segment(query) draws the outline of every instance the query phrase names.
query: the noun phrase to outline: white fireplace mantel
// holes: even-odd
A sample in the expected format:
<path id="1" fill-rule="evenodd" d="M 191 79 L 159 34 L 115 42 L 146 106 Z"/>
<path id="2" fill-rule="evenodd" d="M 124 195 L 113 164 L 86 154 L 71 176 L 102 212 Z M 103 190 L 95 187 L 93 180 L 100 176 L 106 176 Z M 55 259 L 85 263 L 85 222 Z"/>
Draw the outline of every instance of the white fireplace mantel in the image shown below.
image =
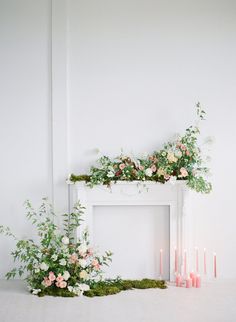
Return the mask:
<path id="1" fill-rule="evenodd" d="M 86 227 L 89 231 L 91 242 L 93 242 L 93 210 L 95 206 L 140 205 L 162 206 L 164 205 L 169 206 L 170 212 L 170 267 L 170 280 L 174 280 L 174 266 L 175 246 L 178 249 L 180 258 L 178 262 L 180 270 L 183 259 L 183 255 L 185 248 L 187 251 L 193 248 L 191 206 L 189 190 L 184 181 L 177 181 L 174 185 L 170 183 L 163 184 L 149 181 L 144 183 L 140 182 L 130 182 L 120 181 L 115 184 L 112 184 L 110 188 L 103 185 L 96 186 L 92 188 L 88 187 L 84 182 L 79 182 L 75 184 L 69 183 L 69 198 L 70 209 L 74 202 L 80 200 L 81 204 L 86 207 L 83 219 L 83 223 L 78 234 Z M 192 265 L 192 260 L 190 255 L 188 258 L 188 266 Z"/>

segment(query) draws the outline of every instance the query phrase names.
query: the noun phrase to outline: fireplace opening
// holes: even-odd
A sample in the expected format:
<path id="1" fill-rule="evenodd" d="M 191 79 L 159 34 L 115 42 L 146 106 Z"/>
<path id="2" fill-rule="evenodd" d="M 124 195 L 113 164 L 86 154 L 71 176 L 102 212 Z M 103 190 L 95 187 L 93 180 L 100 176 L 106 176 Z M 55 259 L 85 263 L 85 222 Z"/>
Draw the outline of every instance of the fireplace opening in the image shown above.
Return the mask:
<path id="1" fill-rule="evenodd" d="M 97 205 L 93 207 L 93 242 L 95 246 L 98 246 L 100 251 L 110 250 L 114 253 L 112 263 L 105 271 L 105 278 L 114 278 L 118 276 L 131 279 L 154 278 L 159 278 L 160 274 L 160 249 L 163 249 L 163 271 L 162 278 L 170 280 L 170 207 L 161 205 L 110 205 L 100 206 Z"/>

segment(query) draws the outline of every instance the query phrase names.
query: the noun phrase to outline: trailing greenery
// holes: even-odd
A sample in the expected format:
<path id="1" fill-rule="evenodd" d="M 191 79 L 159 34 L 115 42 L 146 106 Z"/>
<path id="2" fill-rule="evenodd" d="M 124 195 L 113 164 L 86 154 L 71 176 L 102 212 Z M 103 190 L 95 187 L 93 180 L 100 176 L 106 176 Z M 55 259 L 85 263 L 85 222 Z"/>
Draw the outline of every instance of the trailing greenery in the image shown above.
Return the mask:
<path id="1" fill-rule="evenodd" d="M 161 150 L 156 151 L 144 158 L 136 158 L 128 156 L 122 154 L 116 158 L 112 159 L 106 156 L 102 156 L 98 161 L 98 167 L 92 166 L 88 175 L 78 175 L 72 174 L 69 179 L 72 182 L 85 181 L 88 186 L 92 187 L 100 184 L 109 185 L 113 182 L 122 181 L 153 181 L 163 183 L 169 181 L 173 183 L 177 180 L 184 180 L 190 188 L 202 193 L 209 193 L 212 189 L 211 183 L 207 181 L 206 177 L 209 170 L 203 157 L 202 152 L 198 144 L 198 137 L 200 133 L 198 125 L 188 127 L 183 135 L 178 137 L 174 140 L 165 144 Z M 196 106 L 197 114 L 197 123 L 203 121 L 206 113 L 202 109 L 199 102 Z"/>

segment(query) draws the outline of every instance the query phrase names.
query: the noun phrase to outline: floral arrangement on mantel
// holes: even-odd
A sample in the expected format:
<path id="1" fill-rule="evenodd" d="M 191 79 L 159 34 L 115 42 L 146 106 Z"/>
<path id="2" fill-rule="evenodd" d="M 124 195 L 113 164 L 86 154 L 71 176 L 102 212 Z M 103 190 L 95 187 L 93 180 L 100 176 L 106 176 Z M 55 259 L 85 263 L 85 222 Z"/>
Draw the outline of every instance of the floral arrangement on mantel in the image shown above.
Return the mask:
<path id="1" fill-rule="evenodd" d="M 206 176 L 210 170 L 205 165 L 198 142 L 198 136 L 200 132 L 198 125 L 187 128 L 183 136 L 179 136 L 174 140 L 165 144 L 163 148 L 159 151 L 154 152 L 145 158 L 135 158 L 121 154 L 118 158 L 112 159 L 106 156 L 102 156 L 98 161 L 98 167 L 91 166 L 89 175 L 78 175 L 71 174 L 69 178 L 70 182 L 84 181 L 91 187 L 101 184 L 109 185 L 113 182 L 121 181 L 154 181 L 164 183 L 169 181 L 173 183 L 177 180 L 185 180 L 188 186 L 192 189 L 198 192 L 207 193 L 211 191 L 212 187 L 211 183 L 206 180 Z M 204 119 L 205 111 L 201 108 L 200 103 L 197 103 L 197 124 Z"/>
<path id="2" fill-rule="evenodd" d="M 110 264 L 112 253 L 108 251 L 103 255 L 99 255 L 90 245 L 87 230 L 83 233 L 81 239 L 75 240 L 76 230 L 80 225 L 81 219 L 84 209 L 78 201 L 73 209 L 73 213 L 68 214 L 64 214 L 63 227 L 62 233 L 54 222 L 54 214 L 52 206 L 48 202 L 45 197 L 37 213 L 28 200 L 25 204 L 27 213 L 26 216 L 36 228 L 39 236 L 39 242 L 37 243 L 30 239 L 19 240 L 11 231 L 9 227 L 0 226 L 0 233 L 13 238 L 16 242 L 16 249 L 11 253 L 15 262 L 19 262 L 19 265 L 6 274 L 7 279 L 13 278 L 19 275 L 27 274 L 26 279 L 30 292 L 35 295 L 42 296 L 47 295 L 69 297 L 79 296 L 83 294 L 90 297 L 115 294 L 121 291 L 136 288 L 166 288 L 165 281 L 148 279 L 138 280 L 122 280 L 118 278 L 114 280 L 103 280 L 103 274 L 102 267 Z"/>

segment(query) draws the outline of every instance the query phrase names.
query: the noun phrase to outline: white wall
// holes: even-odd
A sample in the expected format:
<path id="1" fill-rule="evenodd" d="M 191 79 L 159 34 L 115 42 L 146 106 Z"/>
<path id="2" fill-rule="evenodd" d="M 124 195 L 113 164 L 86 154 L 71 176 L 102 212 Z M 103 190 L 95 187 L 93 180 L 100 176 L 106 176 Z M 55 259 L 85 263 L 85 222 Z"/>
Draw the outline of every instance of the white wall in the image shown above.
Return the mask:
<path id="1" fill-rule="evenodd" d="M 121 147 L 127 152 L 140 153 L 157 149 L 176 132 L 182 131 L 193 122 L 195 116 L 194 105 L 199 99 L 207 111 L 207 120 L 203 125 L 203 136 L 211 135 L 215 137 L 215 144 L 212 151 L 212 179 L 214 190 L 210 196 L 195 196 L 196 200 L 193 204 L 195 220 L 195 242 L 200 248 L 207 247 L 209 254 L 216 250 L 219 261 L 219 275 L 226 278 L 236 277 L 235 227 L 236 223 L 235 208 L 235 184 L 236 175 L 234 168 L 236 157 L 234 146 L 236 112 L 235 108 L 236 98 L 235 90 L 236 84 L 236 45 L 235 41 L 236 19 L 236 2 L 218 0 L 182 1 L 123 0 L 117 1 L 69 0 L 69 73 L 71 170 L 76 173 L 87 171 L 90 165 L 97 159 L 96 148 L 105 154 L 113 156 L 119 154 Z"/>
<path id="2" fill-rule="evenodd" d="M 123 148 L 136 154 L 157 149 L 176 132 L 184 130 L 194 119 L 194 104 L 199 99 L 207 109 L 208 118 L 203 127 L 203 135 L 212 135 L 216 138 L 212 153 L 213 159 L 211 163 L 213 176 L 214 192 L 209 196 L 198 196 L 194 213 L 196 220 L 195 240 L 197 245 L 218 252 L 221 276 L 227 278 L 236 277 L 235 243 L 234 184 L 236 177 L 234 166 L 236 155 L 234 148 L 235 124 L 236 48 L 235 40 L 236 16 L 236 3 L 232 0 L 179 1 L 127 0 L 114 1 L 102 0 L 64 0 L 52 1 L 56 23 L 51 20 L 51 1 L 0 0 L 1 75 L 1 96 L 0 143 L 2 154 L 0 167 L 1 175 L 1 222 L 15 227 L 22 236 L 31 230 L 25 222 L 21 205 L 27 197 L 37 201 L 44 195 L 66 202 L 63 180 L 67 171 L 78 173 L 88 170 L 89 166 L 97 159 L 96 147 L 104 154 L 115 155 Z M 1 236 L 0 243 L 1 264 L 0 269 L 2 275 L 10 266 L 8 254 L 11 244 Z M 50 75 L 53 79 L 53 92 L 51 93 Z M 53 29 L 53 43 L 51 43 L 51 22 Z M 53 49 L 51 66 L 51 44 Z M 51 114 L 55 117 L 52 123 Z M 66 31 L 67 39 L 63 38 Z"/>
<path id="3" fill-rule="evenodd" d="M 25 0 L 18 1 L 10 0 L 0 0 L 0 60 L 1 64 L 0 81 L 0 147 L 1 151 L 0 166 L 0 223 L 11 227 L 14 232 L 21 238 L 32 233 L 30 224 L 25 220 L 23 202 L 28 198 L 38 205 L 41 197 L 46 196 L 52 197 L 51 162 L 51 151 L 50 100 L 49 67 L 50 31 L 50 2 L 46 0 L 39 1 Z M 0 278 L 12 267 L 9 254 L 14 244 L 7 238 L 0 236 Z"/>

